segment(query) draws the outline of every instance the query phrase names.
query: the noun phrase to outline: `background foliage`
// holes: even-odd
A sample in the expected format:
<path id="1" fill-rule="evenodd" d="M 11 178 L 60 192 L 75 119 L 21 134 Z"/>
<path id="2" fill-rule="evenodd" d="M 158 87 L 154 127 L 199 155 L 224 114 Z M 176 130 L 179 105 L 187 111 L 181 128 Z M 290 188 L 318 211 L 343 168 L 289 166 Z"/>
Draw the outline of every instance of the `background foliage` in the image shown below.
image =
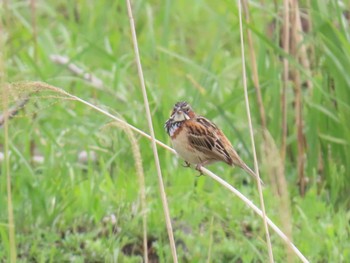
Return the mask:
<path id="1" fill-rule="evenodd" d="M 139 262 L 142 251 L 142 229 L 137 178 L 130 144 L 123 130 L 106 125 L 110 120 L 79 103 L 62 99 L 48 91 L 31 94 L 29 104 L 9 123 L 10 160 L 18 262 L 105 262 Z M 282 225 L 280 212 L 290 208 L 293 240 L 302 253 L 312 262 L 345 262 L 350 256 L 349 227 L 350 153 L 350 78 L 348 72 L 350 60 L 350 34 L 348 16 L 349 2 L 315 1 L 300 2 L 301 10 L 308 14 L 309 27 L 303 34 L 303 45 L 307 47 L 311 69 L 310 73 L 292 56 L 284 53 L 280 45 L 280 34 L 282 5 L 275 6 L 273 1 L 250 2 L 251 24 L 264 107 L 266 112 L 268 130 L 278 148 L 281 144 L 281 116 L 282 58 L 286 56 L 291 66 L 298 69 L 303 84 L 311 80 L 312 88 L 302 85 L 303 130 L 306 149 L 304 157 L 307 185 L 304 197 L 299 195 L 297 164 L 297 138 L 295 124 L 295 97 L 293 81 L 287 83 L 287 114 L 288 130 L 285 175 L 288 185 L 290 207 L 281 205 L 266 172 L 272 164 L 263 161 L 264 148 L 255 91 L 251 77 L 251 64 L 247 62 L 251 105 L 256 139 L 259 146 L 262 174 L 266 187 L 264 191 L 267 213 L 278 225 Z M 3 60 L 7 81 L 40 80 L 59 87 L 109 110 L 144 131 L 148 131 L 131 43 L 129 21 L 124 1 L 12 1 L 2 5 Z M 221 127 L 246 162 L 253 166 L 242 87 L 242 73 L 237 10 L 235 1 L 154 1 L 132 1 L 141 57 L 150 100 L 156 136 L 159 140 L 170 143 L 163 126 L 175 102 L 185 100 L 191 103 L 196 111 L 212 120 Z M 180 160 L 163 149 L 159 150 L 179 258 L 184 262 L 202 262 L 211 257 L 211 262 L 266 262 L 267 255 L 262 222 L 237 199 L 205 177 L 196 177 L 197 171 L 183 168 Z M 146 178 L 148 214 L 149 256 L 155 262 L 169 262 L 171 258 L 156 178 L 156 173 L 149 141 L 139 137 Z M 258 204 L 258 196 L 255 185 L 245 173 L 217 163 L 212 169 Z M 49 57 L 55 54 L 68 57 L 70 62 L 101 79 L 105 86 L 98 90 L 62 65 L 53 62 Z M 7 209 L 0 209 L 0 260 L 5 262 L 9 255 Z M 283 261 L 287 253 L 281 241 L 272 233 L 274 254 L 277 262 Z M 0 207 L 7 208 L 6 177 L 0 176 Z M 26 91 L 10 95 L 10 104 L 14 104 Z M 85 151 L 95 153 L 96 158 L 82 158 Z"/>

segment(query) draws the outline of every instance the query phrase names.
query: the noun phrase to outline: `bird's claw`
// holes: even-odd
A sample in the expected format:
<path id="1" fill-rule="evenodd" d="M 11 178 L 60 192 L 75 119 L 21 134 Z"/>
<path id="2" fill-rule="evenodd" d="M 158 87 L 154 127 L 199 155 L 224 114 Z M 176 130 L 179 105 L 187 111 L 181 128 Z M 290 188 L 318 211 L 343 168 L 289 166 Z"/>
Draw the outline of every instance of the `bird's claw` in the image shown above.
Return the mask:
<path id="1" fill-rule="evenodd" d="M 198 164 L 197 164 L 195 168 L 196 170 L 200 172 L 200 174 L 196 177 L 199 177 L 203 175 L 204 175 L 202 171 L 202 165 Z"/>

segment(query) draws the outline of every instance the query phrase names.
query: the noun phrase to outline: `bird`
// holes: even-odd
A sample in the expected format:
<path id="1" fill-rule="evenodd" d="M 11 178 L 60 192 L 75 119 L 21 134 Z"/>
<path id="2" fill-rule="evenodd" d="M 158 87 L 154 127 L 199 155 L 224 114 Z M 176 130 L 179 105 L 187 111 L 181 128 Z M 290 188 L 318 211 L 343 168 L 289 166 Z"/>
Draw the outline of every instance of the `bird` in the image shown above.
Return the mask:
<path id="1" fill-rule="evenodd" d="M 171 139 L 174 149 L 180 157 L 184 159 L 186 168 L 192 164 L 202 174 L 201 168 L 215 162 L 223 162 L 231 166 L 236 166 L 244 170 L 256 180 L 258 178 L 254 171 L 243 161 L 233 147 L 231 143 L 220 129 L 212 122 L 206 118 L 195 113 L 189 103 L 185 102 L 177 102 L 174 106 L 170 117 L 165 123 L 164 127 Z"/>

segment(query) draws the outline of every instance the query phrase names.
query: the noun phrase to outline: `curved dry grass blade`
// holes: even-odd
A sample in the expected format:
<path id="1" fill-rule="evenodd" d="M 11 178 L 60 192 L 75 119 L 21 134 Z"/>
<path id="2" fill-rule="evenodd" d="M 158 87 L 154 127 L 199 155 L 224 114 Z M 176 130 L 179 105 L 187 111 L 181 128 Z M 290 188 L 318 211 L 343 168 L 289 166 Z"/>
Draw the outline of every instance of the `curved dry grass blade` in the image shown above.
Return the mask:
<path id="1" fill-rule="evenodd" d="M 135 55 L 138 72 L 139 77 L 143 96 L 146 113 L 147 120 L 150 132 L 152 148 L 154 156 L 155 163 L 157 171 L 159 185 L 165 218 L 169 240 L 173 259 L 173 262 L 177 263 L 178 262 L 175 243 L 173 234 L 173 230 L 168 206 L 167 199 L 164 186 L 157 149 L 155 135 L 152 122 L 152 118 L 149 105 L 145 84 L 143 74 L 139 53 L 136 33 L 132 11 L 131 6 L 130 0 L 126 0 L 129 18 Z"/>
<path id="2" fill-rule="evenodd" d="M 264 216 L 263 212 L 258 207 L 254 205 L 252 201 L 247 198 L 241 193 L 236 189 L 221 178 L 209 170 L 203 167 L 201 168 L 202 172 L 210 177 L 226 188 L 238 197 L 246 204 L 256 213 L 261 217 L 263 218 Z M 309 262 L 305 257 L 298 249 L 288 238 L 269 218 L 265 215 L 266 221 L 267 223 L 291 248 L 294 252 L 301 260 L 303 263 L 307 263 Z"/>
<path id="3" fill-rule="evenodd" d="M 239 19 L 240 33 L 241 44 L 242 66 L 243 83 L 245 99 L 246 109 L 249 126 L 250 135 L 251 139 L 252 149 L 254 160 L 254 164 L 255 172 L 257 179 L 258 191 L 259 193 L 260 203 L 262 210 L 262 216 L 265 229 L 269 258 L 270 262 L 272 263 L 274 262 L 271 241 L 267 221 L 267 216 L 266 216 L 264 200 L 262 190 L 261 179 L 260 179 L 258 163 L 257 158 L 255 146 L 254 135 L 250 112 L 247 83 L 246 74 L 245 58 L 244 51 L 244 46 L 242 14 L 242 5 L 241 1 L 242 0 L 238 1 Z"/>

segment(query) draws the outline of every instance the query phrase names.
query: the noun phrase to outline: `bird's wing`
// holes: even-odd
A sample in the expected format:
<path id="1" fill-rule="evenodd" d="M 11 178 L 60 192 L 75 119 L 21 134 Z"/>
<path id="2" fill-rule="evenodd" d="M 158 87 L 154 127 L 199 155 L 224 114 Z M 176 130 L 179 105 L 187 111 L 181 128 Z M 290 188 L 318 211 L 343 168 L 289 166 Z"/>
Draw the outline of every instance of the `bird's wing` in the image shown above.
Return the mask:
<path id="1" fill-rule="evenodd" d="M 189 142 L 193 147 L 199 151 L 203 152 L 208 155 L 208 159 L 218 160 L 223 161 L 231 165 L 232 165 L 232 160 L 229 151 L 228 147 L 232 149 L 232 147 L 229 141 L 217 127 L 216 125 L 205 118 L 198 116 L 197 118 L 189 120 L 187 125 L 188 129 L 189 138 Z"/>
<path id="2" fill-rule="evenodd" d="M 253 171 L 246 165 L 233 148 L 230 142 L 220 129 L 218 129 L 216 125 L 203 117 L 200 116 L 195 119 L 188 120 L 189 139 L 189 143 L 196 149 L 207 154 L 209 160 L 210 159 L 219 161 L 223 161 L 230 165 L 234 165 L 241 168 L 247 172 L 256 179 L 257 177 L 254 171 Z M 262 179 L 260 181 L 263 186 Z"/>

